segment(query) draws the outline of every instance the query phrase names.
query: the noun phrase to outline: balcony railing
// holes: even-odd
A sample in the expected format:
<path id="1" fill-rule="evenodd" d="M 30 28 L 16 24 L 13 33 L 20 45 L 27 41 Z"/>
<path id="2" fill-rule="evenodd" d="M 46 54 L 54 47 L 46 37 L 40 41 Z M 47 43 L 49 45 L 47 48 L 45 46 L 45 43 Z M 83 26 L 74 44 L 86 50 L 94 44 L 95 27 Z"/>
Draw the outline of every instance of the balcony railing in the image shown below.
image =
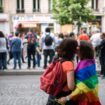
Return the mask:
<path id="1" fill-rule="evenodd" d="M 40 9 L 33 9 L 33 12 L 40 12 Z"/>
<path id="2" fill-rule="evenodd" d="M 16 12 L 19 13 L 24 13 L 26 11 L 23 9 L 19 10 L 21 9 L 17 9 Z"/>

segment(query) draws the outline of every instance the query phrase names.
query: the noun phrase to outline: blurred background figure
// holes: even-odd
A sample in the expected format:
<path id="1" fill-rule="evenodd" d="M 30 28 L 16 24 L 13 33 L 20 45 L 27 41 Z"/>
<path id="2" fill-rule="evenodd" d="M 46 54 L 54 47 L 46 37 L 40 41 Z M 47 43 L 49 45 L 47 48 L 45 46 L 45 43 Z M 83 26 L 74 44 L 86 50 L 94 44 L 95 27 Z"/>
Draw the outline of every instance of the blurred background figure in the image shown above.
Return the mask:
<path id="1" fill-rule="evenodd" d="M 0 31 L 0 70 L 8 69 L 7 68 L 7 43 L 6 38 L 2 31 Z"/>
<path id="2" fill-rule="evenodd" d="M 38 67 L 40 67 L 41 55 L 41 49 L 40 42 L 40 38 L 41 37 L 37 36 L 36 47 L 36 63 Z"/>
<path id="3" fill-rule="evenodd" d="M 25 63 L 24 56 L 24 33 L 20 33 L 20 38 L 22 43 L 21 44 L 21 53 L 22 63 Z"/>
<path id="4" fill-rule="evenodd" d="M 7 38 L 8 42 L 8 49 L 9 57 L 7 63 L 8 64 L 11 62 L 9 61 L 13 58 L 12 49 L 11 42 L 14 35 L 11 31 L 11 35 L 10 33 Z"/>
<path id="5" fill-rule="evenodd" d="M 90 40 L 93 46 L 96 53 L 96 57 L 98 57 L 99 53 L 99 47 L 98 47 L 100 44 L 102 40 L 101 38 L 101 34 L 99 29 L 95 29 L 93 32 L 91 38 L 90 36 Z"/>
<path id="6" fill-rule="evenodd" d="M 17 60 L 18 62 L 19 69 L 21 69 L 21 44 L 22 44 L 21 40 L 19 36 L 20 35 L 19 32 L 16 32 L 14 38 L 12 40 L 11 44 L 13 57 L 14 59 L 14 68 L 12 69 L 16 69 L 17 65 Z"/>
<path id="7" fill-rule="evenodd" d="M 41 40 L 41 47 L 43 50 L 44 60 L 44 64 L 43 68 L 45 69 L 47 66 L 48 61 L 50 63 L 51 63 L 55 54 L 55 42 L 56 38 L 54 34 L 53 33 L 52 34 L 50 29 L 48 26 L 45 30 L 45 33 L 42 35 Z M 48 59 L 49 56 L 49 61 Z"/>
<path id="8" fill-rule="evenodd" d="M 100 61 L 101 69 L 100 75 L 101 74 L 102 79 L 105 79 L 105 33 L 102 33 L 101 38 L 102 40 L 99 46 L 99 51 L 100 49 L 99 53 L 100 51 L 99 56 L 100 60 L 99 58 Z"/>
<path id="9" fill-rule="evenodd" d="M 27 47 L 27 51 L 28 63 L 28 67 L 26 68 L 30 69 L 31 65 L 31 59 L 33 62 L 33 68 L 35 68 L 36 64 L 35 56 L 36 52 L 36 38 L 37 40 L 36 34 L 32 33 L 34 32 L 29 31 L 27 34 L 26 38 L 28 42 Z"/>
<path id="10" fill-rule="evenodd" d="M 89 41 L 90 39 L 85 30 L 82 30 L 80 35 L 78 36 L 78 40 L 80 40 Z"/>

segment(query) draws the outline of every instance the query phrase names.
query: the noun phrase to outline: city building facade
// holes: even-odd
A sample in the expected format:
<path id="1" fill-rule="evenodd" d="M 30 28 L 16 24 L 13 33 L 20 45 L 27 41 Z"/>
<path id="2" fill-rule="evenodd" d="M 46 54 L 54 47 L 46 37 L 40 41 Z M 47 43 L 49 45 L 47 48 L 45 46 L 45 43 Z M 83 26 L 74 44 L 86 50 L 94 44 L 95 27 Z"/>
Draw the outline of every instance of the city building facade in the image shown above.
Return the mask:
<path id="1" fill-rule="evenodd" d="M 24 29 L 26 32 L 30 29 L 32 29 L 38 32 L 39 33 L 44 32 L 45 28 L 49 26 L 53 32 L 59 31 L 60 26 L 52 19 L 52 12 L 51 14 L 52 8 L 52 0 L 0 0 L 0 28 L 3 32 L 8 33 L 10 33 L 12 31 L 14 32 L 15 31 L 19 24 L 21 24 Z"/>
<path id="2" fill-rule="evenodd" d="M 0 30 L 1 30 L 6 34 L 7 34 L 13 31 L 14 33 L 20 23 L 24 28 L 26 32 L 30 29 L 32 29 L 40 33 L 44 32 L 45 28 L 49 26 L 53 32 L 55 32 L 56 33 L 64 30 L 61 30 L 66 28 L 63 28 L 58 24 L 56 22 L 52 17 L 52 1 L 54 0 L 0 0 Z M 94 14 L 96 17 L 97 18 L 93 21 L 88 23 L 89 31 L 91 27 L 96 27 L 105 32 L 105 0 L 92 0 L 89 2 L 89 6 L 94 10 Z M 70 26 L 70 30 L 73 30 L 73 27 Z M 83 24 L 84 27 L 88 25 L 87 24 Z M 69 27 L 68 30 L 69 32 Z"/>
<path id="3" fill-rule="evenodd" d="M 92 24 L 94 30 L 94 26 L 95 27 L 99 29 L 101 30 L 99 31 L 105 32 L 105 0 L 91 0 L 91 4 L 90 2 L 91 5 L 90 5 L 94 12 L 93 12 L 96 17 L 97 18 L 93 20 L 95 21 L 90 22 L 90 26 Z"/>

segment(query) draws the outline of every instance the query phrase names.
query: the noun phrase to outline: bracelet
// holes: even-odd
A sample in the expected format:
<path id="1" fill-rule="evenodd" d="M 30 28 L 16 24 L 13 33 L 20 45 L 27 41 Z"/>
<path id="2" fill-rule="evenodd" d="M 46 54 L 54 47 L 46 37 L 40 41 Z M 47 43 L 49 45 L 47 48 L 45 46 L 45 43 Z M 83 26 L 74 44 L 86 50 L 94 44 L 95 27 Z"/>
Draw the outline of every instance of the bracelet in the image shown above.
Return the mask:
<path id="1" fill-rule="evenodd" d="M 66 96 L 66 101 L 69 101 L 70 99 L 70 97 L 68 96 Z"/>

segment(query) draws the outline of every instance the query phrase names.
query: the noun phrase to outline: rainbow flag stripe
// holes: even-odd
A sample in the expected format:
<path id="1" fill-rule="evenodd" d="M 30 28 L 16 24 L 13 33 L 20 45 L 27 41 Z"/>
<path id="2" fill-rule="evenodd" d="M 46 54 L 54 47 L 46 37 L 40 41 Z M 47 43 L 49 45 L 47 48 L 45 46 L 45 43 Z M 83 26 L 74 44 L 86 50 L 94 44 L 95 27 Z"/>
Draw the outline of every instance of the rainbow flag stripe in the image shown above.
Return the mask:
<path id="1" fill-rule="evenodd" d="M 80 102 L 82 103 L 78 105 L 101 105 L 99 101 L 98 94 L 98 79 L 97 75 L 96 70 L 95 60 L 93 59 L 88 59 L 86 60 L 82 60 L 79 62 L 75 71 L 76 84 L 76 88 L 75 89 L 71 94 L 73 98 L 76 102 L 77 99 L 79 103 Z"/>

